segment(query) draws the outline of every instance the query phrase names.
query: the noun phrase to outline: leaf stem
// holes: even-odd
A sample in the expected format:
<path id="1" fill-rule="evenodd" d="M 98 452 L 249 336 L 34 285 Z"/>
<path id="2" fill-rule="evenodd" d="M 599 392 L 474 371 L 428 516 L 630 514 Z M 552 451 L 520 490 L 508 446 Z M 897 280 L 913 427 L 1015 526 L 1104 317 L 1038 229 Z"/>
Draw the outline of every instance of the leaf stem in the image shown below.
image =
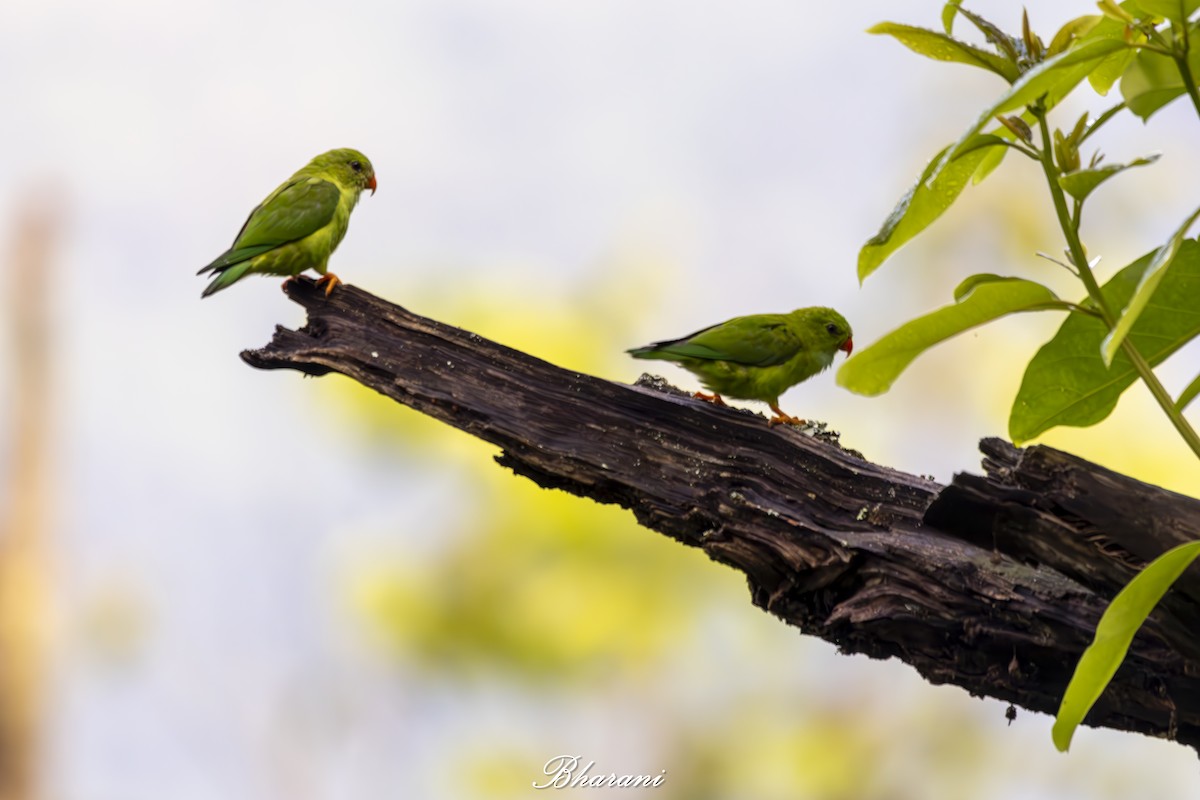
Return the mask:
<path id="1" fill-rule="evenodd" d="M 1094 317 L 1103 321 L 1103 316 L 1095 309 L 1077 303 L 1067 302 L 1066 304 L 1072 312 L 1078 313 Z"/>
<path id="2" fill-rule="evenodd" d="M 1016 150 L 1020 152 L 1034 161 L 1041 161 L 1040 157 L 1034 149 L 1023 145 L 1016 141 L 1004 139 L 997 143 Z"/>
<path id="3" fill-rule="evenodd" d="M 1168 46 L 1160 46 L 1143 43 L 1132 46 L 1141 51 L 1145 51 L 1154 53 L 1168 57 L 1174 58 L 1175 54 Z"/>
<path id="4" fill-rule="evenodd" d="M 1115 326 L 1116 318 L 1091 269 L 1078 232 L 1078 220 L 1074 219 L 1067 205 L 1064 193 L 1058 181 L 1061 171 L 1054 161 L 1050 132 L 1045 110 L 1039 105 L 1030 108 L 1038 122 L 1042 138 L 1041 161 L 1060 226 L 1066 239 L 1070 257 L 1105 327 L 1111 332 Z M 1132 366 L 1191 450 L 1200 458 L 1200 437 L 1180 411 L 1130 337 L 1126 337 L 1121 345 Z M 1186 80 L 1195 93 L 1194 83 Z M 1196 107 L 1200 113 L 1200 103 Z"/>
<path id="5" fill-rule="evenodd" d="M 1192 73 L 1188 59 L 1187 52 L 1180 54 L 1175 54 L 1173 56 L 1188 94 L 1193 103 L 1198 115 L 1200 115 L 1200 92 L 1198 92 L 1196 82 Z"/>

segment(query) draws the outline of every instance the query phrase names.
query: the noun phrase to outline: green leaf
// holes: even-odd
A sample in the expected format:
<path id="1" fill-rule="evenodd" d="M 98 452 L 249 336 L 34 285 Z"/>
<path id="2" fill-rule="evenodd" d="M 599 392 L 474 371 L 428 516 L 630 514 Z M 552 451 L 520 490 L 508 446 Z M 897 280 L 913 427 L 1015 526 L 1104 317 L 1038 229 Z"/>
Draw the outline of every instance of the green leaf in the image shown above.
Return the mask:
<path id="1" fill-rule="evenodd" d="M 1155 16 L 1175 22 L 1186 20 L 1200 5 L 1200 0 L 1137 0 L 1137 4 L 1144 11 Z"/>
<path id="2" fill-rule="evenodd" d="M 1185 92 L 1185 86 L 1177 65 L 1171 57 L 1142 49 L 1129 64 L 1121 79 L 1121 94 L 1130 110 L 1144 120 Z M 1194 76 L 1200 74 L 1200 34 L 1192 30 L 1188 63 Z"/>
<path id="3" fill-rule="evenodd" d="M 1147 120 L 1157 111 L 1184 93 L 1184 85 L 1174 62 L 1167 56 L 1143 50 L 1136 55 L 1121 78 L 1121 93 L 1129 109 L 1140 118 Z"/>
<path id="4" fill-rule="evenodd" d="M 1106 96 L 1113 86 L 1125 73 L 1137 54 L 1136 50 L 1131 48 L 1116 53 L 1104 60 L 1089 73 L 1088 80 L 1094 91 L 1101 96 Z"/>
<path id="5" fill-rule="evenodd" d="M 1008 147 L 997 147 L 988 152 L 973 175 L 971 181 L 973 185 L 977 185 L 987 178 L 1002 162 L 1008 151 Z M 1014 133 L 1006 127 L 1002 125 L 992 131 L 990 135 L 996 136 L 1011 141 L 1015 141 L 1016 137 Z M 1035 120 L 1029 112 L 1025 110 L 1019 117 L 1027 124 L 1032 126 Z"/>
<path id="6" fill-rule="evenodd" d="M 980 134 L 970 143 L 964 149 L 960 157 L 979 149 L 984 149 L 999 145 L 1003 148 L 1008 147 L 1015 137 L 1011 135 L 1006 138 L 996 134 Z"/>
<path id="7" fill-rule="evenodd" d="M 1103 342 L 1103 357 L 1106 365 L 1110 365 L 1122 343 L 1147 307 L 1163 278 L 1174 261 L 1187 232 L 1200 216 L 1200 208 L 1188 217 L 1167 242 L 1156 251 L 1135 292 L 1119 318 L 1116 325 Z"/>
<path id="8" fill-rule="evenodd" d="M 1100 38 L 1085 43 L 1047 60 L 1025 72 L 999 99 L 986 109 L 943 158 L 942 163 L 934 170 L 945 168 L 966 144 L 999 114 L 1025 107 L 1041 99 L 1046 109 L 1052 108 L 1105 59 L 1127 47 L 1124 41 L 1111 38 Z"/>
<path id="9" fill-rule="evenodd" d="M 1158 160 L 1159 155 L 1155 154 L 1143 158 L 1139 158 L 1126 164 L 1113 164 L 1087 169 L 1083 169 L 1062 175 L 1059 179 L 1060 186 L 1075 199 L 1082 202 L 1092 191 L 1107 179 L 1128 168 L 1142 166 L 1151 164 Z"/>
<path id="10" fill-rule="evenodd" d="M 989 43 L 996 47 L 1006 58 L 1014 63 L 1018 62 L 1022 56 L 1021 48 L 1019 40 L 1007 34 L 997 26 L 981 16 L 970 11 L 960 6 L 957 11 L 968 19 L 978 30 L 984 34 Z"/>
<path id="11" fill-rule="evenodd" d="M 1116 81 L 1120 79 L 1137 53 L 1136 48 L 1127 46 L 1124 50 L 1120 50 L 1106 58 L 1089 73 L 1088 80 L 1094 90 L 1102 96 L 1107 95 Z M 1109 14 L 1123 15 L 1127 17 L 1130 24 L 1136 20 L 1121 6 L 1129 6 L 1128 2 L 1118 6 L 1109 0 L 1108 8 L 1104 2 L 1098 4 L 1105 13 L 1095 26 L 1082 35 L 1077 44 L 1104 39 L 1131 43 L 1125 40 L 1128 32 L 1127 22 L 1114 17 Z M 1145 35 L 1139 32 L 1132 32 L 1133 44 L 1142 43 L 1145 39 Z"/>
<path id="12" fill-rule="evenodd" d="M 857 270 L 860 283 L 883 263 L 889 256 L 931 224 L 955 201 L 989 150 L 989 147 L 972 147 L 973 143 L 964 144 L 966 154 L 945 166 L 931 182 L 932 171 L 943 161 L 947 148 L 935 155 L 917 181 L 901 199 L 883 224 L 879 232 L 865 243 L 859 253 Z"/>
<path id="13" fill-rule="evenodd" d="M 1009 276 L 1004 276 L 991 273 L 979 273 L 966 278 L 954 289 L 953 296 L 956 303 L 960 303 L 969 296 L 978 288 L 987 284 L 1005 284 L 1005 287 L 990 287 L 989 291 L 1002 291 L 1007 294 L 1012 291 L 1029 292 L 1033 296 L 1040 294 L 1047 300 L 1055 303 L 1060 302 L 1055 294 L 1045 286 L 1025 279 Z"/>
<path id="14" fill-rule="evenodd" d="M 1067 751 L 1075 730 L 1098 699 L 1123 661 L 1134 636 L 1147 617 L 1173 583 L 1200 553 L 1200 542 L 1190 542 L 1173 548 L 1157 558 L 1123 588 L 1113 600 L 1100 619 L 1093 642 L 1083 653 L 1065 693 L 1052 729 L 1052 740 L 1059 751 Z"/>
<path id="15" fill-rule="evenodd" d="M 1098 423 L 1110 414 L 1122 393 L 1137 377 L 1126 353 L 1118 352 L 1110 368 L 1105 366 L 1101 356 L 1100 345 L 1108 330 L 1103 320 L 1074 310 L 1051 340 L 1041 348 L 1028 365 L 1009 419 L 1009 435 L 1019 445 L 1058 425 L 1085 427 Z M 1143 313 L 1128 335 L 1151 366 L 1155 366 L 1200 333 L 1200 244 L 1193 240 L 1183 241 L 1172 267 L 1162 278 L 1151 313 Z M 1102 289 L 1110 307 L 1117 308 L 1125 306 L 1155 253 L 1148 253 L 1116 274 Z"/>
<path id="16" fill-rule="evenodd" d="M 1176 401 L 1176 409 L 1181 412 L 1200 394 L 1200 375 L 1196 375 L 1198 376 L 1185 388 Z"/>
<path id="17" fill-rule="evenodd" d="M 952 147 L 944 149 L 930 162 L 915 185 L 902 197 L 877 234 L 865 243 L 859 254 L 857 272 L 861 283 L 899 248 L 926 228 L 952 205 L 971 177 L 977 184 L 998 165 L 1006 147 L 997 155 L 995 141 L 992 147 L 981 147 L 979 138 L 981 129 L 999 113 L 1017 109 L 1044 97 L 1047 109 L 1080 82 L 1090 69 L 1112 54 L 1126 48 L 1124 41 L 1112 38 L 1100 38 L 1083 44 L 1044 62 L 1026 72 Z M 1004 136 L 1004 129 L 999 129 L 993 135 Z"/>
<path id="18" fill-rule="evenodd" d="M 942 14 L 942 21 L 945 33 L 948 35 L 952 35 L 953 23 L 961 4 L 962 0 L 948 0 L 943 7 Z"/>
<path id="19" fill-rule="evenodd" d="M 1103 112 L 1097 117 L 1089 122 L 1079 140 L 1080 145 L 1098 131 L 1108 122 L 1117 116 L 1126 107 L 1123 101 Z"/>
<path id="20" fill-rule="evenodd" d="M 1136 13 L 1140 13 L 1140 9 L 1133 8 L 1129 2 L 1125 2 L 1118 5 L 1114 0 L 1100 0 L 1097 4 L 1105 16 L 1123 26 L 1130 25 L 1134 25 L 1137 21 L 1134 15 Z"/>
<path id="21" fill-rule="evenodd" d="M 1002 162 L 1008 151 L 1008 147 L 997 147 L 988 151 L 973 174 L 971 180 L 972 185 L 977 185 L 987 178 Z M 1010 138 L 1015 139 L 1015 137 L 1010 132 Z"/>
<path id="22" fill-rule="evenodd" d="M 914 52 L 936 60 L 968 64 L 986 69 L 1002 76 L 1011 84 L 1020 75 L 1016 64 L 999 55 L 953 38 L 949 35 L 918 27 L 889 22 L 882 22 L 868 29 L 866 33 L 890 35 Z"/>
<path id="23" fill-rule="evenodd" d="M 980 274 L 968 278 L 955 289 L 955 304 L 945 306 L 905 324 L 846 361 L 837 373 L 837 383 L 854 392 L 866 395 L 877 395 L 887 391 L 908 365 L 925 350 L 960 333 L 1012 313 L 1050 309 L 1065 309 L 1069 307 L 1045 286 L 1025 279 L 987 274 Z"/>
<path id="24" fill-rule="evenodd" d="M 1063 25 L 1053 37 L 1047 49 L 1047 56 L 1053 56 L 1065 51 L 1078 39 L 1090 32 L 1103 18 L 1099 15 L 1089 15 L 1076 18 Z"/>

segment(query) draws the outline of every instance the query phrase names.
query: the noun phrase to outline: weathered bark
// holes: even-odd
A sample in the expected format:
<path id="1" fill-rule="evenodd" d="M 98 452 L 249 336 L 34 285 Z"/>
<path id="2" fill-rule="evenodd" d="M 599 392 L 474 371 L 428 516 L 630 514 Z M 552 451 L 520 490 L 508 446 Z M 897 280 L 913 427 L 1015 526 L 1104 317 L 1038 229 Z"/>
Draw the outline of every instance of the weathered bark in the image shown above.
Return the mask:
<path id="1" fill-rule="evenodd" d="M 830 437 L 786 426 L 771 428 L 760 415 L 712 406 L 648 379 L 633 387 L 562 369 L 463 330 L 426 319 L 348 285 L 327 298 L 305 278 L 288 283 L 287 294 L 308 310 L 308 323 L 298 332 L 279 327 L 270 345 L 241 354 L 246 363 L 262 368 L 292 368 L 315 376 L 336 371 L 413 408 L 501 447 L 496 461 L 539 484 L 630 509 L 641 523 L 746 573 L 753 602 L 806 632 L 836 643 L 844 652 L 901 658 L 933 683 L 949 683 L 1029 709 L 1054 714 L 1072 670 L 1107 603 L 1140 562 L 1200 533 L 1200 502 L 1147 485 L 1046 447 L 1019 450 L 1000 440 L 984 440 L 986 476 L 961 475 L 949 486 L 868 462 Z M 1192 579 L 1152 616 L 1087 723 L 1177 739 L 1193 747 L 1200 745 L 1200 662 L 1194 634 L 1200 621 L 1199 584 Z"/>

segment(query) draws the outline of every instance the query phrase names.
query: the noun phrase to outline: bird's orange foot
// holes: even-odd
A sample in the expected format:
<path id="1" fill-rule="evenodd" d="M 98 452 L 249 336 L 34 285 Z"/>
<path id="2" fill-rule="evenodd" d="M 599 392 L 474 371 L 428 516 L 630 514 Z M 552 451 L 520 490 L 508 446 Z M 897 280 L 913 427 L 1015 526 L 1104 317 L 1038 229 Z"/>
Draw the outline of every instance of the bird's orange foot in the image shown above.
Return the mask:
<path id="1" fill-rule="evenodd" d="M 693 394 L 693 398 L 702 400 L 713 404 L 720 407 L 727 407 L 727 405 L 718 393 L 707 394 L 698 391 Z"/>
<path id="2" fill-rule="evenodd" d="M 775 416 L 769 419 L 768 423 L 770 427 L 781 424 L 788 424 L 801 426 L 806 424 L 806 420 L 789 415 L 784 412 L 774 403 L 770 403 L 769 405 Z"/>
<path id="3" fill-rule="evenodd" d="M 327 273 L 316 280 L 316 286 L 325 286 L 325 295 L 328 297 L 336 286 L 343 282 L 333 273 Z"/>

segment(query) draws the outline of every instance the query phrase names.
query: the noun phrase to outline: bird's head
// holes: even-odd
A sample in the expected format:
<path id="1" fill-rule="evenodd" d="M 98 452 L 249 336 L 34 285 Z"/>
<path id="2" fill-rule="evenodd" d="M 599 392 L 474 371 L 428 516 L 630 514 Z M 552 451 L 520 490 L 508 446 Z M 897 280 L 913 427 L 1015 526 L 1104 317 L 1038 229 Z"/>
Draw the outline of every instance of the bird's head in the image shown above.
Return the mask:
<path id="1" fill-rule="evenodd" d="M 359 151 L 347 147 L 327 152 L 314 158 L 310 166 L 329 173 L 340 185 L 362 191 L 368 189 L 374 194 L 377 184 L 374 168 L 368 158 Z"/>
<path id="2" fill-rule="evenodd" d="M 853 349 L 852 331 L 850 325 L 841 314 L 831 308 L 819 307 L 798 310 L 795 314 L 801 315 L 806 327 L 813 331 L 824 343 L 824 347 L 828 347 L 827 351 L 831 356 L 837 351 L 843 351 L 849 356 Z"/>

